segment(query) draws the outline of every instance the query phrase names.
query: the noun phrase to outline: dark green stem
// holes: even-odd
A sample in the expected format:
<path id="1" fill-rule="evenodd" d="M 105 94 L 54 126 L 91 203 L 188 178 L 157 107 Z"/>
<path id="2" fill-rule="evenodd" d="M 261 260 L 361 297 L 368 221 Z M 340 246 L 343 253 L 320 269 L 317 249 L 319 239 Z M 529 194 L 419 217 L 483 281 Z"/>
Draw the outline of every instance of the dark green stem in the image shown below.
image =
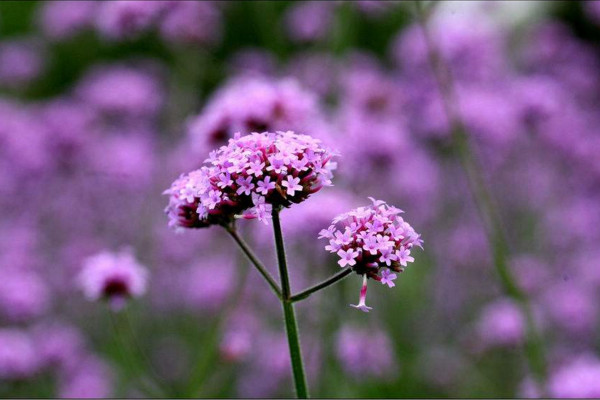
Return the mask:
<path id="1" fill-rule="evenodd" d="M 281 301 L 282 297 L 282 291 L 281 289 L 275 280 L 269 273 L 262 263 L 257 258 L 249 247 L 245 242 L 238 234 L 234 227 L 226 226 L 225 229 L 236 242 L 251 262 L 267 282 L 270 286 L 273 291 Z"/>
<path id="2" fill-rule="evenodd" d="M 335 283 L 349 275 L 353 269 L 347 268 L 342 271 L 324 281 L 313 286 L 301 292 L 291 296 L 291 302 L 296 302 L 305 299 L 311 295 L 311 294 L 329 286 Z"/>
<path id="3" fill-rule="evenodd" d="M 279 216 L 279 209 L 274 207 L 272 212 L 273 226 L 282 290 L 282 303 L 284 315 L 286 332 L 288 339 L 292 369 L 297 398 L 308 398 L 308 391 L 303 364 L 302 356 L 296 319 L 291 294 L 286 256 Z"/>
<path id="4" fill-rule="evenodd" d="M 429 62 L 439 87 L 444 108 L 451 130 L 454 145 L 467 176 L 470 190 L 475 200 L 480 215 L 483 220 L 489 244 L 493 251 L 494 265 L 505 293 L 517 302 L 525 316 L 527 333 L 526 352 L 528 364 L 532 372 L 540 383 L 544 382 L 546 374 L 546 366 L 543 342 L 537 330 L 527 295 L 520 289 L 509 267 L 507 259 L 510 248 L 494 198 L 487 187 L 479 166 L 470 145 L 466 127 L 459 112 L 457 98 L 450 69 L 444 61 L 429 31 L 427 24 L 427 14 L 424 10 L 421 2 L 415 1 L 417 16 L 422 29 L 429 54 Z"/>

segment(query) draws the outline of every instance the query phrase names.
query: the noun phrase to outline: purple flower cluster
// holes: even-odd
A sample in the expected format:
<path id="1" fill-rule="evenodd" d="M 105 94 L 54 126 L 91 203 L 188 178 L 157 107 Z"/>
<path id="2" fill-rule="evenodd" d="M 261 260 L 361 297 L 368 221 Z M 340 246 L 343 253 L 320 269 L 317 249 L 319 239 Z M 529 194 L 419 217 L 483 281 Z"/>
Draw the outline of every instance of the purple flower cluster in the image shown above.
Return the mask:
<path id="1" fill-rule="evenodd" d="M 358 274 L 363 276 L 363 283 L 359 304 L 352 306 L 367 312 L 371 309 L 365 305 L 367 277 L 373 279 L 391 288 L 395 286 L 396 275 L 392 272 L 402 272 L 409 262 L 415 261 L 411 254 L 411 249 L 415 246 L 422 247 L 422 241 L 419 234 L 399 215 L 403 211 L 382 201 L 371 198 L 372 206 L 361 207 L 340 215 L 333 220 L 333 224 L 319 233 L 319 237 L 329 240 L 326 250 L 339 256 L 338 264 L 343 268 L 350 267 Z"/>
<path id="2" fill-rule="evenodd" d="M 307 131 L 315 132 L 311 125 L 314 121 L 319 119 L 318 102 L 315 95 L 301 87 L 295 80 L 289 79 L 277 80 L 248 76 L 234 79 L 214 94 L 201 114 L 189 121 L 189 131 L 193 146 L 199 151 L 203 152 L 223 144 L 237 132 L 244 134 L 256 132 L 284 130 Z"/>
<path id="3" fill-rule="evenodd" d="M 214 43 L 220 38 L 221 28 L 221 14 L 218 6 L 213 2 L 195 2 L 171 0 L 161 0 L 149 2 L 134 0 L 96 2 L 92 1 L 79 1 L 49 2 L 44 4 L 40 11 L 38 18 L 44 32 L 54 40 L 65 40 L 86 29 L 92 29 L 96 31 L 103 37 L 112 41 L 136 39 L 146 33 L 156 30 L 166 42 L 180 44 L 194 44 L 205 45 Z"/>
<path id="4" fill-rule="evenodd" d="M 148 275 L 146 268 L 138 263 L 129 249 L 124 249 L 117 253 L 102 252 L 86 259 L 78 279 L 79 284 L 86 297 L 90 300 L 95 301 L 103 298 L 108 300 L 113 308 L 117 310 L 123 307 L 127 299 L 131 297 L 139 297 L 145 293 Z"/>
<path id="5" fill-rule="evenodd" d="M 288 131 L 273 133 L 253 133 L 249 135 L 230 139 L 228 144 L 211 153 L 204 166 L 177 179 L 165 193 L 170 196 L 169 204 L 166 209 L 170 226 L 186 228 L 200 228 L 216 224 L 226 226 L 239 216 L 248 219 L 256 218 L 265 222 L 270 216 L 272 207 L 288 207 L 294 203 L 300 203 L 324 186 L 331 186 L 332 172 L 337 164 L 331 160 L 335 154 L 321 145 L 318 139 Z"/>

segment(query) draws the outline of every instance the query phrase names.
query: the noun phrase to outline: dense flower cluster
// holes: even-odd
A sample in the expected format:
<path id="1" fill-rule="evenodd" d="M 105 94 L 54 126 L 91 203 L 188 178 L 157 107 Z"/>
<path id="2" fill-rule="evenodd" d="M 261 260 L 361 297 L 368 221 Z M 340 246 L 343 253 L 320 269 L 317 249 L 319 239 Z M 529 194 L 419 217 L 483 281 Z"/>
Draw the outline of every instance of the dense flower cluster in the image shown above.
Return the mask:
<path id="1" fill-rule="evenodd" d="M 330 160 L 335 154 L 323 147 L 318 139 L 288 131 L 273 133 L 253 133 L 244 137 L 237 136 L 219 150 L 211 152 L 203 167 L 177 179 L 165 193 L 171 196 L 166 211 L 170 220 L 170 226 L 176 227 L 195 228 L 207 227 L 214 224 L 227 225 L 238 215 L 248 219 L 257 218 L 263 222 L 270 217 L 272 207 L 288 207 L 292 204 L 301 202 L 324 186 L 331 186 L 332 171 L 336 168 L 336 163 Z"/>
<path id="2" fill-rule="evenodd" d="M 221 14 L 218 4 L 210 1 L 196 2 L 170 0 L 166 1 L 162 0 L 149 2 L 132 0 L 99 2 L 89 1 L 46 2 L 40 10 L 38 17 L 41 27 L 47 36 L 58 41 L 68 39 L 81 31 L 92 29 L 99 33 L 103 38 L 113 41 L 132 40 L 155 30 L 166 43 L 205 45 L 212 44 L 219 40 L 221 32 Z"/>
<path id="3" fill-rule="evenodd" d="M 318 111 L 318 102 L 316 96 L 305 90 L 293 79 L 274 80 L 257 77 L 241 77 L 233 80 L 224 87 L 214 94 L 202 113 L 189 122 L 189 131 L 193 144 L 200 152 L 223 144 L 237 132 L 244 134 L 254 132 L 273 131 L 287 129 L 298 131 L 308 129 L 311 122 L 317 119 Z"/>
<path id="4" fill-rule="evenodd" d="M 84 262 L 83 268 L 78 278 L 80 286 L 87 298 L 91 300 L 97 300 L 103 298 L 107 299 L 110 303 L 112 307 L 118 310 L 123 306 L 127 298 L 141 296 L 146 291 L 147 277 L 148 273 L 145 267 L 139 264 L 129 250 L 125 249 L 117 253 L 103 252 L 90 257 Z"/>
<path id="5" fill-rule="evenodd" d="M 415 261 L 411 254 L 411 249 L 415 246 L 422 247 L 422 241 L 419 234 L 399 215 L 403 211 L 393 206 L 389 206 L 383 201 L 371 198 L 372 206 L 358 208 L 335 218 L 332 225 L 320 232 L 319 238 L 329 239 L 329 244 L 324 248 L 332 253 L 336 253 L 340 258 L 338 262 L 341 268 L 350 267 L 357 273 L 364 276 L 359 305 L 352 305 L 367 313 L 371 308 L 365 305 L 367 277 L 392 287 L 396 285 L 393 281 L 397 276 L 392 272 L 402 272 L 409 262 Z M 342 227 L 338 227 L 337 223 L 341 223 Z"/>

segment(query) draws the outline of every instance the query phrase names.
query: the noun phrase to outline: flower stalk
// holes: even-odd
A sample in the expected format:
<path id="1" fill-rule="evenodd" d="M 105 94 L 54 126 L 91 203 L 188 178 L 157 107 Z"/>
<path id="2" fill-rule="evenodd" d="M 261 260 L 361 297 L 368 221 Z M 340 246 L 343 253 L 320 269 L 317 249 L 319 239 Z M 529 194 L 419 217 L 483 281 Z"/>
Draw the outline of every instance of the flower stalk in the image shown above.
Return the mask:
<path id="1" fill-rule="evenodd" d="M 422 30 L 428 51 L 429 61 L 439 88 L 445 113 L 450 125 L 453 143 L 468 179 L 468 183 L 484 225 L 489 243 L 493 253 L 494 265 L 504 291 L 517 302 L 525 316 L 527 334 L 526 351 L 527 361 L 532 372 L 540 384 L 545 380 L 546 368 L 543 341 L 536 327 L 531 308 L 527 295 L 521 290 L 509 268 L 507 257 L 510 251 L 510 246 L 503 227 L 494 198 L 487 187 L 479 166 L 470 145 L 466 127 L 458 109 L 458 103 L 451 72 L 440 53 L 434 41 L 428 28 L 427 21 L 430 13 L 423 8 L 422 2 L 414 1 L 418 20 Z"/>
<path id="2" fill-rule="evenodd" d="M 304 369 L 299 337 L 291 291 L 285 250 L 279 215 L 279 208 L 274 207 L 272 211 L 273 228 L 282 290 L 282 305 L 284 314 L 286 334 L 287 334 L 291 362 L 296 394 L 298 398 L 308 398 L 308 389 Z"/>
<path id="3" fill-rule="evenodd" d="M 329 278 L 311 287 L 306 289 L 301 292 L 291 296 L 291 302 L 295 302 L 303 300 L 307 298 L 312 294 L 333 284 L 341 280 L 350 275 L 353 271 L 349 269 L 345 269 Z"/>

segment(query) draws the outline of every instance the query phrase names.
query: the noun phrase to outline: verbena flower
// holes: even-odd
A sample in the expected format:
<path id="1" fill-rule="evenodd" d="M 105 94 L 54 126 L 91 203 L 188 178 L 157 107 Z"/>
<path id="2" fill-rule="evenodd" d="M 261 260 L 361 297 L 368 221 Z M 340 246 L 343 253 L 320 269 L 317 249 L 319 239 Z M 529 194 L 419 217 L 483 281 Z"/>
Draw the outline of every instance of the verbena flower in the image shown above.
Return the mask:
<path id="1" fill-rule="evenodd" d="M 0 330 L 0 381 L 7 380 L 18 380 L 30 378 L 39 370 L 40 364 L 35 346 L 29 334 L 22 330 L 11 328 L 4 328 Z"/>
<path id="2" fill-rule="evenodd" d="M 191 120 L 189 124 L 189 132 L 193 146 L 199 151 L 203 151 L 225 144 L 235 133 L 248 134 L 252 132 L 274 131 L 286 129 L 300 131 L 310 129 L 313 133 L 315 122 L 321 120 L 317 97 L 312 93 L 306 90 L 293 79 L 287 79 L 275 80 L 263 77 L 252 77 L 244 76 L 233 79 L 213 95 L 202 112 Z"/>
<path id="3" fill-rule="evenodd" d="M 145 267 L 139 264 L 135 259 L 133 255 L 127 248 L 117 253 L 103 252 L 90 257 L 84 262 L 83 268 L 78 278 L 80 286 L 87 298 L 91 300 L 107 299 L 115 310 L 122 308 L 128 298 L 133 297 L 138 297 L 145 293 L 147 281 L 148 273 Z"/>
<path id="4" fill-rule="evenodd" d="M 173 227 L 188 228 L 200 228 L 212 225 L 228 225 L 237 217 L 248 219 L 256 218 L 266 223 L 273 207 L 288 207 L 295 203 L 300 203 L 324 186 L 331 186 L 332 172 L 337 164 L 330 159 L 336 154 L 321 145 L 318 139 L 288 131 L 273 133 L 254 133 L 242 137 L 238 135 L 217 151 L 213 151 L 200 169 L 184 175 L 177 179 L 165 193 L 170 196 L 169 204 L 165 210 L 169 217 L 169 225 Z"/>
<path id="5" fill-rule="evenodd" d="M 324 248 L 332 253 L 336 253 L 340 257 L 338 264 L 343 268 L 351 268 L 358 274 L 363 276 L 363 283 L 360 294 L 359 304 L 352 306 L 367 313 L 371 308 L 366 305 L 367 278 L 370 278 L 392 287 L 397 275 L 391 272 L 402 272 L 409 262 L 415 261 L 411 254 L 411 249 L 415 246 L 422 247 L 422 241 L 419 234 L 399 215 L 403 211 L 382 201 L 371 198 L 372 206 L 358 208 L 335 218 L 332 225 L 320 232 L 319 238 L 329 239 L 329 244 Z"/>

